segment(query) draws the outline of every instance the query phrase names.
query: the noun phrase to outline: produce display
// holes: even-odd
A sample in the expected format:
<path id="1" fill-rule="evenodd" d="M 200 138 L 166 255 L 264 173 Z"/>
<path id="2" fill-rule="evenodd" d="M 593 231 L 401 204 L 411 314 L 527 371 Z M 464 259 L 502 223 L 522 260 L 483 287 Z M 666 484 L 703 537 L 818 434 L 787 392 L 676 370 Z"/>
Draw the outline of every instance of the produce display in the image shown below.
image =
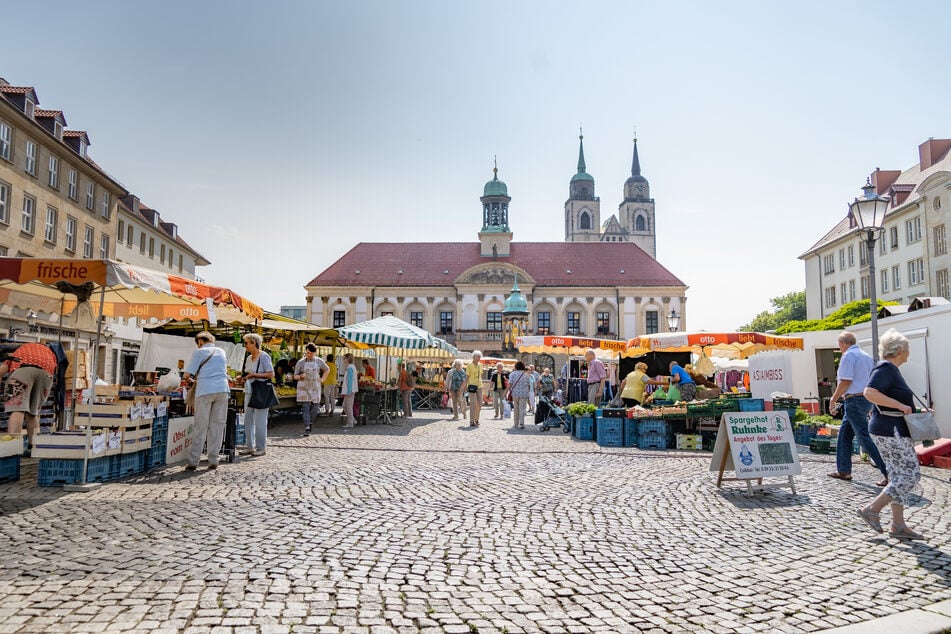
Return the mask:
<path id="1" fill-rule="evenodd" d="M 588 416 L 594 414 L 598 408 L 594 404 L 590 404 L 585 402 L 576 402 L 569 405 L 565 408 L 566 413 L 574 417 Z"/>
<path id="2" fill-rule="evenodd" d="M 386 385 L 385 384 L 370 377 L 364 376 L 359 377 L 358 384 L 359 390 L 364 391 L 382 391 L 386 389 Z"/>

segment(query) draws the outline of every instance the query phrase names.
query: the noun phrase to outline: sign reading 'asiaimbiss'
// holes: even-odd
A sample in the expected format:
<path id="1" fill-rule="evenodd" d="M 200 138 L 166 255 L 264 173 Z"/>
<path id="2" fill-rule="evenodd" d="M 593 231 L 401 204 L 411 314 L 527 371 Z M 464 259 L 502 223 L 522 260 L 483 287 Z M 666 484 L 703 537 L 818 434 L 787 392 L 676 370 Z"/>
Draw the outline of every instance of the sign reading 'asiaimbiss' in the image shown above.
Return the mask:
<path id="1" fill-rule="evenodd" d="M 737 479 L 751 479 L 767 477 L 799 475 L 801 470 L 791 425 L 786 410 L 766 412 L 741 412 L 725 413 L 722 417 L 710 470 L 734 470 Z"/>

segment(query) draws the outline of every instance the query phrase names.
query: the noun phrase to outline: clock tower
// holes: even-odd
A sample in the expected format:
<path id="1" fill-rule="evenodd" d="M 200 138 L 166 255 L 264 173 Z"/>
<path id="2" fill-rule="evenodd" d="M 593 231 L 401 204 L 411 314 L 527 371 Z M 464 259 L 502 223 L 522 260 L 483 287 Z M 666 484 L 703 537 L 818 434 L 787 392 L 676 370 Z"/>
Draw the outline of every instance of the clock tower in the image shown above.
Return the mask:
<path id="1" fill-rule="evenodd" d="M 565 204 L 565 242 L 599 241 L 601 228 L 600 213 L 600 200 L 595 194 L 595 184 L 593 176 L 587 173 L 583 149 L 583 134 L 579 134 L 579 155 L 577 172 L 571 179 L 569 186 L 569 198 Z"/>
<path id="2" fill-rule="evenodd" d="M 636 137 L 635 137 L 634 144 L 631 175 L 624 184 L 624 199 L 619 206 L 619 221 L 628 234 L 628 239 L 649 254 L 652 258 L 656 259 L 656 241 L 654 201 L 650 196 L 649 182 L 641 174 Z"/>

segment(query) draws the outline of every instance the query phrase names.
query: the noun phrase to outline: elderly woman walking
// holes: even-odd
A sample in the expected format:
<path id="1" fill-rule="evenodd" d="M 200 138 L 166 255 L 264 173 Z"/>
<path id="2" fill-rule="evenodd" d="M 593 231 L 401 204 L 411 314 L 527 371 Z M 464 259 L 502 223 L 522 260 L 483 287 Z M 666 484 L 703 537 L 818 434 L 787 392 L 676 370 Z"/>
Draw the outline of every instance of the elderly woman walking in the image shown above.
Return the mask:
<path id="1" fill-rule="evenodd" d="M 249 447 L 252 456 L 265 456 L 266 450 L 268 409 L 254 408 L 250 407 L 253 381 L 270 381 L 274 376 L 274 368 L 270 355 L 262 351 L 263 339 L 258 333 L 244 334 L 243 340 L 248 354 L 245 361 L 244 371 L 245 383 L 245 425 L 249 440 Z M 253 447 L 251 443 L 253 438 Z"/>
<path id="2" fill-rule="evenodd" d="M 192 387 L 195 391 L 194 422 L 194 433 L 191 446 L 187 457 L 186 471 L 196 471 L 207 438 L 208 469 L 213 470 L 217 468 L 226 427 L 228 404 L 230 392 L 227 374 L 227 359 L 224 351 L 214 345 L 215 337 L 210 332 L 202 331 L 195 335 L 195 341 L 198 348 L 191 356 L 184 369 L 183 378 L 188 382 L 195 382 Z"/>
<path id="3" fill-rule="evenodd" d="M 482 355 L 481 351 L 477 350 L 472 352 L 472 358 L 470 363 L 466 366 L 467 382 L 467 389 L 470 400 L 470 427 L 478 427 L 480 423 L 479 419 L 482 405 L 483 393 L 481 374 L 481 359 Z"/>
<path id="4" fill-rule="evenodd" d="M 453 416 L 452 420 L 458 420 L 460 412 L 464 421 L 467 417 L 465 403 L 465 392 L 467 380 L 467 376 L 462 359 L 458 359 L 454 361 L 452 369 L 448 374 L 447 385 L 450 395 L 453 412 Z"/>
<path id="5" fill-rule="evenodd" d="M 905 540 L 921 540 L 925 537 L 906 526 L 904 518 L 904 508 L 910 504 L 910 496 L 920 480 L 921 476 L 915 448 L 903 416 L 914 411 L 914 395 L 898 368 L 909 359 L 909 341 L 900 333 L 891 328 L 880 339 L 879 348 L 882 361 L 874 368 L 864 391 L 865 398 L 873 404 L 871 421 L 869 431 L 884 461 L 888 475 L 888 485 L 868 506 L 858 509 L 858 516 L 875 532 L 883 532 L 879 513 L 888 504 L 891 508 L 892 518 L 889 536 Z"/>
<path id="6" fill-rule="evenodd" d="M 531 372 L 527 370 L 523 362 L 519 361 L 515 363 L 515 368 L 509 377 L 507 396 L 512 396 L 513 421 L 513 428 L 524 429 L 525 425 L 525 409 L 528 403 L 530 393 L 534 390 L 533 385 L 534 379 Z"/>

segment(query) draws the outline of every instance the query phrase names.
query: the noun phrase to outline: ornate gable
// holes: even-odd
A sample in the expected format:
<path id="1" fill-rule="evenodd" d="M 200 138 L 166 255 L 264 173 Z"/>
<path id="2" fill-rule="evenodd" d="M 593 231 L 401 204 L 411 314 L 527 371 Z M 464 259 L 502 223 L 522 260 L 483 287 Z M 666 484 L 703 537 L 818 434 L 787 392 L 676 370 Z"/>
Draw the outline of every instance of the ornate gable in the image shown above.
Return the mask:
<path id="1" fill-rule="evenodd" d="M 521 268 L 506 263 L 496 262 L 491 262 L 472 267 L 458 276 L 455 281 L 456 286 L 464 285 L 493 286 L 501 285 L 510 287 L 514 284 L 516 272 L 520 281 L 530 286 L 535 284 L 534 279 Z"/>

